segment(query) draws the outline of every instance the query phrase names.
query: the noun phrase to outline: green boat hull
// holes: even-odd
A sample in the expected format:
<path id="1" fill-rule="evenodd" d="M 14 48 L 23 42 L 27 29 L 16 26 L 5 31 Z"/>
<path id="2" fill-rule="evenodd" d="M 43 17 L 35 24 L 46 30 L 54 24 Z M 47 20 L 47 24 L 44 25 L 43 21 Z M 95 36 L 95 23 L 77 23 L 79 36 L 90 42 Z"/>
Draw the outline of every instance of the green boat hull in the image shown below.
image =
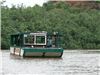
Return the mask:
<path id="1" fill-rule="evenodd" d="M 63 53 L 63 49 L 61 48 L 20 48 L 16 47 L 16 48 L 13 47 L 9 50 L 11 50 L 10 53 L 12 54 L 21 56 L 26 57 L 61 57 Z"/>

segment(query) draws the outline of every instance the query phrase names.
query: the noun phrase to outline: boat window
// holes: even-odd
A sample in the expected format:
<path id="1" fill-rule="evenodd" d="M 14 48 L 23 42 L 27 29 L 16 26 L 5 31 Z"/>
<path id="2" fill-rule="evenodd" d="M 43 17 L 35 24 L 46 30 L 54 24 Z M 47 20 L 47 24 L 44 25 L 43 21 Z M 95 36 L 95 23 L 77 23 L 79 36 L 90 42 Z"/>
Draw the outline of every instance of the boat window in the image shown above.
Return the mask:
<path id="1" fill-rule="evenodd" d="M 23 43 L 28 44 L 31 45 L 29 44 L 34 44 L 34 36 L 30 35 L 25 35 L 24 38 L 25 38 L 25 42 Z"/>
<path id="2" fill-rule="evenodd" d="M 44 44 L 45 42 L 45 36 L 36 36 L 36 43 Z"/>

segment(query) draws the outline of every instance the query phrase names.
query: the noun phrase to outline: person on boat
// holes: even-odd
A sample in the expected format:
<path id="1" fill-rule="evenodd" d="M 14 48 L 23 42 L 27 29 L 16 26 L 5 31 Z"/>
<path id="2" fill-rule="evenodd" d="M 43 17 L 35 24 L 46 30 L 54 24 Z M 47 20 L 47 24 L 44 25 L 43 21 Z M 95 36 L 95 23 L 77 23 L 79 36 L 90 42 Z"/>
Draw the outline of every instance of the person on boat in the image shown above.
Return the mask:
<path id="1" fill-rule="evenodd" d="M 49 39 L 48 37 L 47 42 L 47 47 L 52 47 L 52 39 Z"/>

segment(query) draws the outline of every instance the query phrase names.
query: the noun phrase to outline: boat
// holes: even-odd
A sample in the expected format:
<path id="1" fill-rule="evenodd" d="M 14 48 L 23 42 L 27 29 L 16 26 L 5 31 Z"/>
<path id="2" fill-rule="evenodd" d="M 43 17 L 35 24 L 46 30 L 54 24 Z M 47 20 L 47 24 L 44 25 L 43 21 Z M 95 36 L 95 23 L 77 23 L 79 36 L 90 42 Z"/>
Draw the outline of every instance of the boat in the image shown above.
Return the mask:
<path id="1" fill-rule="evenodd" d="M 52 32 L 52 33 L 44 31 L 39 31 L 35 32 L 31 32 L 21 33 L 12 34 L 11 37 L 11 43 L 10 50 L 10 54 L 16 55 L 24 57 L 62 57 L 64 49 L 63 51 L 63 48 L 61 46 L 61 34 L 58 32 Z"/>

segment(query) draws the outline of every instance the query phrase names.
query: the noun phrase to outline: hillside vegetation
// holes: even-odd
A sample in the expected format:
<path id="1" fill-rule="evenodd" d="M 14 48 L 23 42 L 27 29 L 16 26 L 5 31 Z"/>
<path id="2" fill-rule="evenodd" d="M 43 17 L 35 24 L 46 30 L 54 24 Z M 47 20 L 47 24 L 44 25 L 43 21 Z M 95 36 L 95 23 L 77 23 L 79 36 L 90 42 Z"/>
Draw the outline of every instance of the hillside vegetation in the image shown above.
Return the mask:
<path id="1" fill-rule="evenodd" d="M 94 9 L 85 8 L 73 7 L 68 4 L 64 2 L 60 2 L 55 4 L 52 2 L 46 2 L 48 3 L 43 3 L 45 4 L 41 7 L 37 5 L 36 5 L 33 7 L 25 7 L 22 5 L 15 7 L 16 6 L 12 6 L 12 8 L 8 8 L 7 6 L 1 6 L 1 41 L 1 47 L 2 49 L 9 48 L 10 46 L 10 34 L 21 32 L 26 32 L 42 31 L 46 31 L 50 32 L 57 31 L 61 32 L 62 36 L 62 47 L 68 49 L 100 49 L 100 10 Z"/>

